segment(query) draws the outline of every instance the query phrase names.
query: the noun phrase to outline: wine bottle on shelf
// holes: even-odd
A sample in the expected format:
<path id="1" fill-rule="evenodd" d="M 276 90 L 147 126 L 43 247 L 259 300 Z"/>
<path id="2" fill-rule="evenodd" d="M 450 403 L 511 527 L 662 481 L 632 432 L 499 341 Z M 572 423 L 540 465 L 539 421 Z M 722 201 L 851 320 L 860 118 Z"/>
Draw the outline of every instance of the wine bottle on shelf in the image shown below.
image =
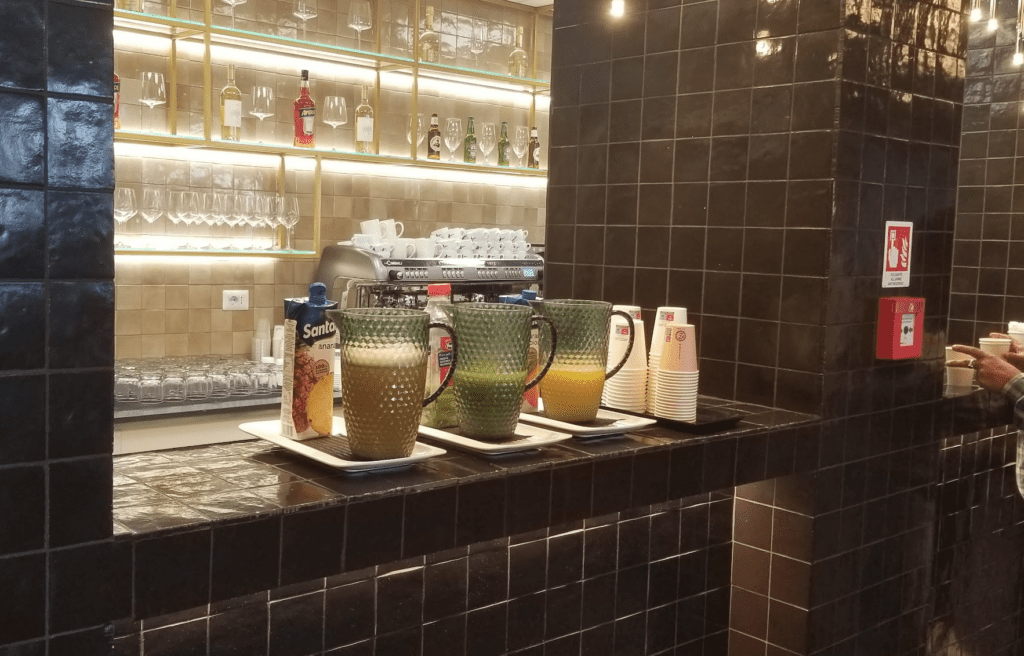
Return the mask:
<path id="1" fill-rule="evenodd" d="M 540 145 L 538 135 L 538 129 L 535 127 L 531 127 L 531 137 L 529 147 L 529 151 L 528 167 L 534 169 L 539 169 L 540 165 Z"/>
<path id="2" fill-rule="evenodd" d="M 432 114 L 430 127 L 428 133 L 428 159 L 433 160 L 440 160 L 441 154 L 441 146 L 442 140 L 439 126 L 438 115 L 435 113 Z"/>
<path id="3" fill-rule="evenodd" d="M 235 83 L 235 65 L 229 65 L 227 85 L 222 90 L 220 96 L 222 135 L 222 139 L 228 141 L 240 141 L 242 118 L 242 99 L 241 94 Z"/>
<path id="4" fill-rule="evenodd" d="M 294 146 L 298 147 L 315 148 L 315 140 L 314 129 L 316 109 L 315 104 L 310 95 L 309 88 L 309 70 L 301 70 L 300 95 L 295 101 L 293 118 L 294 124 Z"/>
<path id="5" fill-rule="evenodd" d="M 510 165 L 510 141 L 508 137 L 508 127 L 507 122 L 502 121 L 501 128 L 500 138 L 497 145 L 498 147 L 498 166 L 509 167 Z"/>
<path id="6" fill-rule="evenodd" d="M 114 130 L 121 129 L 120 112 L 119 114 L 120 106 L 120 97 L 121 93 L 120 89 L 121 85 L 119 76 L 115 72 L 113 80 L 113 91 L 114 113 Z"/>
<path id="7" fill-rule="evenodd" d="M 432 63 L 438 63 L 439 59 L 440 45 L 438 33 L 434 29 L 434 7 L 427 5 L 425 28 L 421 34 L 419 39 L 420 61 Z"/>
<path id="8" fill-rule="evenodd" d="M 509 57 L 509 76 L 524 78 L 530 77 L 529 56 L 523 47 L 524 41 L 524 27 L 518 26 L 516 33 L 516 45 Z"/>
<path id="9" fill-rule="evenodd" d="M 467 133 L 464 142 L 464 162 L 476 164 L 477 146 L 477 139 L 475 135 L 474 119 L 471 115 L 468 119 Z"/>
<path id="10" fill-rule="evenodd" d="M 374 154 L 374 112 L 368 101 L 368 90 L 366 86 L 361 87 L 361 102 L 355 111 L 356 123 L 356 149 L 358 153 Z"/>

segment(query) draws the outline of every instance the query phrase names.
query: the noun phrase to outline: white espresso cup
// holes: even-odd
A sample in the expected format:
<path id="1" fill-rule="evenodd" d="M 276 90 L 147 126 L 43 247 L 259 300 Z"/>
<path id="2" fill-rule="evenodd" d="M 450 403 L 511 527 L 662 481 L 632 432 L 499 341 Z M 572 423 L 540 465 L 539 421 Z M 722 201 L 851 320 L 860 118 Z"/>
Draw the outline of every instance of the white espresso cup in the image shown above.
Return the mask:
<path id="1" fill-rule="evenodd" d="M 353 245 L 364 250 L 372 250 L 372 246 L 380 241 L 380 237 L 374 237 L 370 235 L 363 234 L 353 235 L 352 241 Z"/>
<path id="2" fill-rule="evenodd" d="M 386 239 L 401 237 L 404 232 L 404 224 L 391 218 L 380 222 L 382 236 Z"/>
<path id="3" fill-rule="evenodd" d="M 413 239 L 397 238 L 386 238 L 384 241 L 392 246 L 391 256 L 395 258 L 402 259 L 409 258 L 415 255 L 416 251 L 416 246 Z"/>
<path id="4" fill-rule="evenodd" d="M 360 224 L 362 234 L 379 239 L 383 236 L 382 232 L 381 223 L 378 219 L 371 219 L 366 221 L 362 221 Z"/>
<path id="5" fill-rule="evenodd" d="M 393 245 L 391 243 L 384 241 L 380 241 L 373 244 L 370 249 L 373 252 L 383 257 L 391 257 L 393 249 Z"/>
<path id="6" fill-rule="evenodd" d="M 437 240 L 432 237 L 427 238 L 420 238 L 412 240 L 415 246 L 415 257 L 422 259 L 427 259 L 435 257 L 439 254 L 438 249 Z"/>

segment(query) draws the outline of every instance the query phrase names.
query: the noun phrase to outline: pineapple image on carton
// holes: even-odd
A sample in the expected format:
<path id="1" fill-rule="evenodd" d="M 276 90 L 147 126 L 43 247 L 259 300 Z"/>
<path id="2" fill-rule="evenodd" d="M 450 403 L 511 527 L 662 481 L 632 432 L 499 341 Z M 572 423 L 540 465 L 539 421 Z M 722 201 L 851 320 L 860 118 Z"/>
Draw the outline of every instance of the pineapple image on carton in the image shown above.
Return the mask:
<path id="1" fill-rule="evenodd" d="M 314 282 L 309 288 L 309 298 L 284 299 L 285 322 L 283 383 L 281 413 L 281 435 L 293 439 L 303 439 L 331 435 L 333 420 L 333 391 L 335 355 L 338 341 L 336 326 L 326 314 L 326 310 L 338 308 L 338 304 L 326 299 L 326 285 Z"/>

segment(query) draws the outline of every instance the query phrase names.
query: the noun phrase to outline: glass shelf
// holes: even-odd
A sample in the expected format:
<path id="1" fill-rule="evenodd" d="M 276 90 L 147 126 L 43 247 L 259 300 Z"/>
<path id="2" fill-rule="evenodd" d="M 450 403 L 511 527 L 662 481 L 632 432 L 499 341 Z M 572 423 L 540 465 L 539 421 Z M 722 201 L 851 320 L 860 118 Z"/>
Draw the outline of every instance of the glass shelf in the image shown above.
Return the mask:
<path id="1" fill-rule="evenodd" d="M 264 258 L 287 259 L 314 259 L 318 256 L 314 251 L 294 250 L 245 251 L 241 250 L 209 249 L 186 249 L 164 250 L 140 248 L 115 248 L 115 254 L 120 255 L 176 256 L 191 256 L 200 255 L 221 257 Z"/>

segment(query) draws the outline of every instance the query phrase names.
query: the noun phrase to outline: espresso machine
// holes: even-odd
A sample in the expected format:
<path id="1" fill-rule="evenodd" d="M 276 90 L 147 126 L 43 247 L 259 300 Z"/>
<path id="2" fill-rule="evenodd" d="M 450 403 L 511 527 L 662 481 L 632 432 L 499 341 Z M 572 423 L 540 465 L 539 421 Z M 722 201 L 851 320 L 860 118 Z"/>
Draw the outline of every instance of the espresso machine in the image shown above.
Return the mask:
<path id="1" fill-rule="evenodd" d="M 379 255 L 347 244 L 325 246 L 313 280 L 325 284 L 328 289 L 328 298 L 339 302 L 341 307 L 383 307 L 422 308 L 426 304 L 428 284 L 451 284 L 453 302 L 468 301 L 497 302 L 501 295 L 515 294 L 527 289 L 538 289 L 543 279 L 544 259 L 533 251 L 515 260 L 457 258 L 401 259 Z"/>

